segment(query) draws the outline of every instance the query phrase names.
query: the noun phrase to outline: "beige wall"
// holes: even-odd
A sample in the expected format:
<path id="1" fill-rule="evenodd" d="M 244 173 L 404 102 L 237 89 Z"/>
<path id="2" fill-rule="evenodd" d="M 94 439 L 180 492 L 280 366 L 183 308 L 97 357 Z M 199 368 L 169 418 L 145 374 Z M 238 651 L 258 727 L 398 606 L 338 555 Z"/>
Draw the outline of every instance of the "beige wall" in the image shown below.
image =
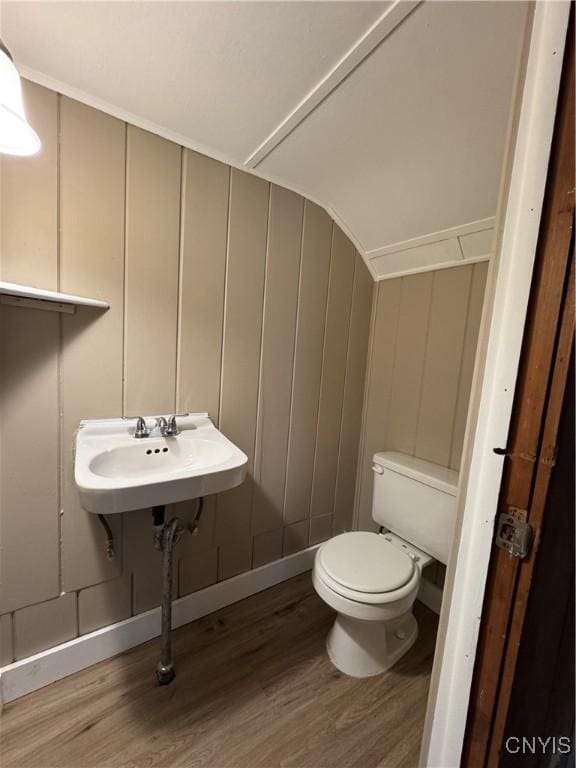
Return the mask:
<path id="1" fill-rule="evenodd" d="M 375 451 L 396 450 L 454 469 L 459 468 L 488 262 L 472 264 L 387 280 L 378 283 L 371 336 L 369 364 L 357 494 L 357 523 L 362 530 L 375 528 L 371 518 L 372 482 L 371 457 Z"/>
<path id="2" fill-rule="evenodd" d="M 159 556 L 152 547 L 149 513 L 137 512 L 111 518 L 117 545 L 116 560 L 106 560 L 103 533 L 96 518 L 80 509 L 73 481 L 73 434 L 81 418 L 205 410 L 249 456 L 250 475 L 242 487 L 208 500 L 198 535 L 178 544 L 178 593 L 182 595 L 296 551 L 351 527 L 373 284 L 365 266 L 344 235 L 322 210 L 295 194 L 235 170 L 37 86 L 25 84 L 29 117 L 44 142 L 41 155 L 27 159 L 5 158 L 2 163 L 2 279 L 109 300 L 111 307 L 106 313 L 80 307 L 74 315 L 2 306 L 1 461 L 0 664 L 9 662 L 157 605 L 160 591 Z M 191 504 L 181 504 L 178 513 L 191 514 Z"/>

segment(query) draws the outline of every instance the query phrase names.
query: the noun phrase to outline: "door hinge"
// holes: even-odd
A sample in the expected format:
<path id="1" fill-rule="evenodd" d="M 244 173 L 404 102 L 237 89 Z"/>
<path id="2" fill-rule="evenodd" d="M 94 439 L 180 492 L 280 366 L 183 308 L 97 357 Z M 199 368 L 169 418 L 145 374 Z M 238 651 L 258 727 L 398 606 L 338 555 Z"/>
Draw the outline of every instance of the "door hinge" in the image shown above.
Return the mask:
<path id="1" fill-rule="evenodd" d="M 512 557 L 522 558 L 526 557 L 530 551 L 533 539 L 533 530 L 531 525 L 520 518 L 507 512 L 500 512 L 497 519 L 495 542 L 496 546 L 507 551 Z"/>

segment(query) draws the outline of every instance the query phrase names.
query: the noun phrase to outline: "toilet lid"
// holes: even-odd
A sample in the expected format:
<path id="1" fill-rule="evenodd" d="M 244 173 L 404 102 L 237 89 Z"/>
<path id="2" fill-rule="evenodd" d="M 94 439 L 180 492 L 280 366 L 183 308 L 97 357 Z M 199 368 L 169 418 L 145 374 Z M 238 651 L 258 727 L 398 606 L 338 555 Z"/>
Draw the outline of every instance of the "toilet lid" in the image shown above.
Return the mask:
<path id="1" fill-rule="evenodd" d="M 339 584 L 355 591 L 369 593 L 381 593 L 396 590 L 408 583 L 414 572 L 414 562 L 409 556 L 387 541 L 383 536 L 368 532 L 349 532 L 334 537 L 322 546 L 319 553 L 320 562 L 327 574 Z"/>

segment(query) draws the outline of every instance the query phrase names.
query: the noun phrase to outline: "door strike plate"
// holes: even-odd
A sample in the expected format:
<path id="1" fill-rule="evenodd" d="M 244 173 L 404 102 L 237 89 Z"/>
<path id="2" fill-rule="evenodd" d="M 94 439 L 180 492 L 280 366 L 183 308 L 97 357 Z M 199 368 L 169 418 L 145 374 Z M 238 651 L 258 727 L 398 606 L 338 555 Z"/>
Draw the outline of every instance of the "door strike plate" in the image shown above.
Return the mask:
<path id="1" fill-rule="evenodd" d="M 511 555 L 518 558 L 524 558 L 529 553 L 533 537 L 532 527 L 528 523 L 504 512 L 500 512 L 497 520 L 496 537 L 495 542 L 497 546 L 506 551 Z"/>

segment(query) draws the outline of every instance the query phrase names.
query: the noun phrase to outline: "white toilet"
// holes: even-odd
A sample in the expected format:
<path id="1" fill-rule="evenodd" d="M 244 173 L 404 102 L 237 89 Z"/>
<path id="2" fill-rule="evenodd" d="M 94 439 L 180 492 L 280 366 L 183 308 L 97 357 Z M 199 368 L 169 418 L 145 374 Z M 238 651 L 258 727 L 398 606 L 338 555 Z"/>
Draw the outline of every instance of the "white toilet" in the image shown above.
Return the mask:
<path id="1" fill-rule="evenodd" d="M 373 458 L 374 486 L 372 517 L 377 524 L 386 530 L 382 533 L 352 532 L 341 534 L 324 543 L 317 552 L 313 572 L 313 584 L 320 597 L 339 613 L 327 639 L 327 650 L 332 663 L 341 671 L 353 677 L 366 677 L 385 672 L 414 644 L 418 633 L 417 623 L 412 613 L 412 606 L 418 592 L 422 569 L 434 560 L 447 563 L 454 530 L 458 472 L 397 452 L 376 453 Z"/>

